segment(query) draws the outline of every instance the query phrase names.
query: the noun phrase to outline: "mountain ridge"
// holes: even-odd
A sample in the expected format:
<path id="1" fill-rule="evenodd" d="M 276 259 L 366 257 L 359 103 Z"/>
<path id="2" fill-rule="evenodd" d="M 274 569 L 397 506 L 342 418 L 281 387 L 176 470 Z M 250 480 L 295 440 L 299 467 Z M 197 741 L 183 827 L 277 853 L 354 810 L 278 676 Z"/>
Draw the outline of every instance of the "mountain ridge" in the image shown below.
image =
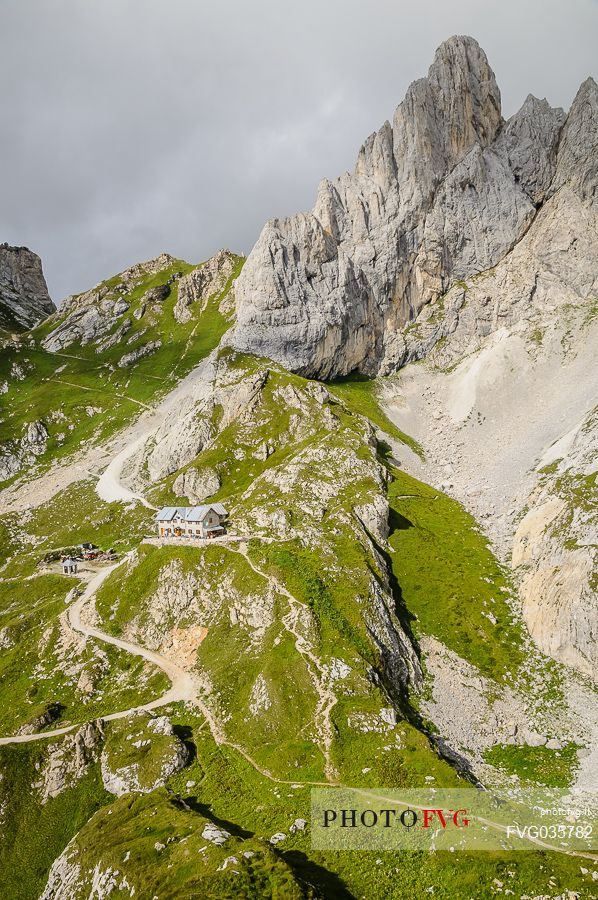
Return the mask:
<path id="1" fill-rule="evenodd" d="M 267 222 L 236 285 L 237 323 L 231 341 L 237 349 L 268 357 L 301 374 L 327 379 L 357 371 L 367 374 L 388 374 L 427 351 L 409 348 L 406 332 L 426 307 L 434 309 L 456 283 L 502 263 L 533 228 L 544 204 L 562 205 L 561 217 L 567 214 L 567 199 L 558 200 L 562 190 L 574 192 L 569 219 L 580 215 L 574 205 L 579 199 L 593 222 L 596 218 L 596 122 L 598 118 L 598 88 L 590 77 L 580 88 L 567 116 L 543 102 L 530 97 L 506 124 L 500 113 L 500 92 L 483 51 L 473 38 L 453 37 L 439 47 L 427 77 L 412 84 L 392 120 L 367 139 L 359 153 L 354 172 L 320 184 L 313 213 Z"/>
<path id="2" fill-rule="evenodd" d="M 279 229 L 276 258 L 256 252 L 245 280 L 242 258 L 223 250 L 198 267 L 165 254 L 129 268 L 74 298 L 33 330 L 1 337 L 0 395 L 4 431 L 0 463 L 0 884 L 14 900 L 74 900 L 93 895 L 302 897 L 493 896 L 504 889 L 519 896 L 594 896 L 592 865 L 560 845 L 524 843 L 503 834 L 495 853 L 454 852 L 354 854 L 312 850 L 310 788 L 352 785 L 360 790 L 415 789 L 483 786 L 521 802 L 567 789 L 583 804 L 595 797 L 598 724 L 595 687 L 596 422 L 598 303 L 590 300 L 596 281 L 594 161 L 595 84 L 584 84 L 569 116 L 530 96 L 507 124 L 500 115 L 498 88 L 482 52 L 470 39 L 454 38 L 440 49 L 431 74 L 413 85 L 397 118 L 398 159 L 390 122 L 368 140 L 353 175 L 322 184 L 320 220 L 305 213 Z M 318 363 L 320 380 L 291 372 L 278 360 L 234 349 L 235 312 L 249 300 L 264 261 L 297 292 L 315 283 L 338 320 L 304 333 L 299 302 L 273 309 L 297 338 L 285 349 L 295 366 Z M 157 538 L 154 514 L 160 506 L 222 502 L 229 513 L 226 536 L 208 541 Z M 357 361 L 367 374 L 323 381 Z M 63 575 L 61 555 L 79 555 L 77 574 Z M 363 312 L 364 326 L 342 344 L 355 322 L 341 315 Z M 265 323 L 261 339 L 268 350 L 278 325 Z M 387 312 L 384 291 L 391 285 L 396 308 Z M 94 560 L 81 550 L 90 541 L 100 549 Z"/>

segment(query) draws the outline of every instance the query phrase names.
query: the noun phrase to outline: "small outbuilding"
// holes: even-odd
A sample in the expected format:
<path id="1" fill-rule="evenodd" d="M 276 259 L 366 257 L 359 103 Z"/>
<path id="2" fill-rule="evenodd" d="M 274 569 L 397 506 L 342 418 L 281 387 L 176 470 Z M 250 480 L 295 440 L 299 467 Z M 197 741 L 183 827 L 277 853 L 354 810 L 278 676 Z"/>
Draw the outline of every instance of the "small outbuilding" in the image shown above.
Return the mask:
<path id="1" fill-rule="evenodd" d="M 78 568 L 78 562 L 75 558 L 67 557 L 62 562 L 62 566 L 63 574 L 68 575 L 72 575 L 77 574 Z"/>

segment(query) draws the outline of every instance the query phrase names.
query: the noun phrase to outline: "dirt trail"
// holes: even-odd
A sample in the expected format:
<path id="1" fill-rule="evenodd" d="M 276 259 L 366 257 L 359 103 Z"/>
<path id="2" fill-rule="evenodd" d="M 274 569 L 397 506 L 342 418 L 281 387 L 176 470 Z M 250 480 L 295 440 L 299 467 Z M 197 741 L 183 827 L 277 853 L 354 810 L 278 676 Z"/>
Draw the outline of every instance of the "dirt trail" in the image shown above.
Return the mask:
<path id="1" fill-rule="evenodd" d="M 331 711 L 337 701 L 336 695 L 326 684 L 326 673 L 320 660 L 312 650 L 307 640 L 300 630 L 301 617 L 307 608 L 290 593 L 276 578 L 260 569 L 250 558 L 244 545 L 234 550 L 243 556 L 253 571 L 268 582 L 276 592 L 286 597 L 289 603 L 289 612 L 281 619 L 288 632 L 294 636 L 296 649 L 306 661 L 315 688 L 319 698 L 314 716 L 316 730 L 322 742 L 322 749 L 325 761 L 325 773 L 329 784 L 338 783 L 338 774 L 331 760 L 331 749 L 335 734 L 334 727 L 331 720 Z"/>
<path id="2" fill-rule="evenodd" d="M 130 402 L 147 410 L 151 409 L 151 407 L 143 402 L 122 393 L 108 390 L 97 386 L 91 387 L 86 386 L 59 378 L 53 377 L 52 376 L 51 381 L 94 393 L 103 392 L 119 398 L 128 400 Z"/>
<path id="3" fill-rule="evenodd" d="M 590 860 L 594 862 L 598 861 L 598 855 L 589 851 L 568 849 L 547 843 L 538 837 L 532 837 L 526 832 L 525 837 L 519 838 L 529 842 L 543 849 L 571 856 Z M 376 794 L 371 790 L 354 788 L 354 792 L 370 800 L 377 800 L 385 804 L 404 806 L 406 801 L 399 800 L 399 798 Z M 488 819 L 482 816 L 470 813 L 470 818 L 475 819 L 485 826 L 509 836 L 508 825 Z M 408 806 L 422 811 L 429 807 L 412 802 L 410 797 Z"/>
<path id="4" fill-rule="evenodd" d="M 171 686 L 167 692 L 155 700 L 113 713 L 102 716 L 105 722 L 122 718 L 137 710 L 150 711 L 173 702 L 185 701 L 196 702 L 197 688 L 192 675 L 161 654 L 108 634 L 84 622 L 82 613 L 87 603 L 92 600 L 106 578 L 129 558 L 125 556 L 121 561 L 98 572 L 89 582 L 84 592 L 68 609 L 69 623 L 74 630 L 88 637 L 108 643 L 134 655 L 142 657 L 165 672 L 171 682 Z M 31 742 L 65 734 L 79 726 L 75 724 L 61 728 L 32 734 L 19 735 L 0 738 L 0 745 Z"/>
<path id="5" fill-rule="evenodd" d="M 128 559 L 129 553 L 117 563 L 101 570 L 89 582 L 84 592 L 68 609 L 69 623 L 74 630 L 86 636 L 108 643 L 134 655 L 142 657 L 165 672 L 171 681 L 171 686 L 168 691 L 155 700 L 100 717 L 106 722 L 124 718 L 136 711 L 151 711 L 172 703 L 189 702 L 198 708 L 204 716 L 216 744 L 234 749 L 258 772 L 273 782 L 286 785 L 305 784 L 316 786 L 330 786 L 330 782 L 289 780 L 278 778 L 261 765 L 241 746 L 227 739 L 222 728 L 210 710 L 199 697 L 199 683 L 192 673 L 183 669 L 166 656 L 129 641 L 120 639 L 86 623 L 84 611 L 108 576 Z M 0 737 L 0 745 L 16 744 L 44 740 L 65 734 L 79 727 L 80 722 L 66 727 L 30 734 Z"/>
<path id="6" fill-rule="evenodd" d="M 107 502 L 115 499 L 127 502 L 137 500 L 152 508 L 142 497 L 120 483 L 123 465 L 130 455 L 129 451 L 134 443 L 138 450 L 187 398 L 198 398 L 204 395 L 214 376 L 213 360 L 211 356 L 204 360 L 184 378 L 152 408 L 146 407 L 139 417 L 103 445 L 82 447 L 73 457 L 56 463 L 40 475 L 30 479 L 24 477 L 0 492 L 0 514 L 19 513 L 38 507 L 75 482 L 100 475 L 108 465 L 113 467 L 101 483 L 100 490 L 105 490 Z"/>
<path id="7" fill-rule="evenodd" d="M 303 605 L 272 576 L 262 571 L 248 556 L 246 546 L 235 550 L 243 555 L 254 572 L 269 582 L 276 591 L 287 598 L 290 609 L 282 620 L 285 627 L 294 637 L 297 650 L 306 659 L 319 699 L 314 718 L 323 746 L 327 781 L 297 781 L 278 778 L 254 760 L 243 747 L 227 739 L 220 724 L 200 698 L 198 681 L 194 676 L 163 655 L 133 643 L 112 636 L 85 622 L 82 613 L 107 577 L 127 559 L 128 555 L 119 562 L 102 570 L 88 584 L 84 592 L 69 608 L 69 621 L 73 629 L 87 637 L 102 641 L 145 659 L 165 672 L 171 681 L 171 686 L 167 692 L 153 701 L 103 716 L 105 722 L 123 718 L 138 710 L 150 711 L 175 702 L 190 702 L 201 710 L 217 745 L 229 747 L 239 753 L 256 771 L 273 782 L 286 785 L 340 786 L 330 757 L 334 731 L 330 715 L 337 699 L 326 683 L 326 673 L 300 629 Z M 124 463 L 134 454 L 184 398 L 205 388 L 210 376 L 210 362 L 209 357 L 188 376 L 153 410 L 149 410 L 105 447 L 93 449 L 80 461 L 56 468 L 25 485 L 15 486 L 0 493 L 0 514 L 12 500 L 11 512 L 38 505 L 81 477 L 81 473 L 94 474 L 109 455 L 110 462 L 98 480 L 97 489 L 99 496 L 107 500 L 140 501 L 149 508 L 153 508 L 142 495 L 134 493 L 121 482 Z M 68 733 L 79 726 L 75 724 L 41 733 L 0 737 L 0 745 L 15 744 L 43 740 Z M 594 860 L 598 858 L 593 854 L 567 850 L 528 838 L 533 843 L 551 851 Z M 504 830 L 503 824 L 482 819 L 490 827 Z M 403 408 L 399 420 L 404 419 L 404 397 L 398 404 Z M 413 400 L 413 386 L 407 392 Z M 21 500 L 20 506 L 14 506 L 18 496 Z M 397 415 L 397 407 L 388 412 Z M 432 392 L 428 383 L 426 393 Z M 434 396 L 435 405 L 440 397 Z M 446 451 L 446 444 L 439 451 Z"/>
<path id="8" fill-rule="evenodd" d="M 121 480 L 122 472 L 125 463 L 141 448 L 148 438 L 151 431 L 144 433 L 136 440 L 130 443 L 115 456 L 100 476 L 96 484 L 96 492 L 102 500 L 109 503 L 116 501 L 127 502 L 138 501 L 148 508 L 156 510 L 155 506 L 151 505 L 141 494 L 132 490 L 124 485 Z"/>

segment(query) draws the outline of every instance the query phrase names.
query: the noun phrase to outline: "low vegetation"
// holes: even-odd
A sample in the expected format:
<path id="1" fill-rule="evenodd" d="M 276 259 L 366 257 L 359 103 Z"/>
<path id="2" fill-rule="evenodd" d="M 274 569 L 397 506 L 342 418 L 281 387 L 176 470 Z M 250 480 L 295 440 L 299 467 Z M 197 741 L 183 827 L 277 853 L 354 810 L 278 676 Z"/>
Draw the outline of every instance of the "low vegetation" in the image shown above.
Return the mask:
<path id="1" fill-rule="evenodd" d="M 49 433 L 46 451 L 35 461 L 41 468 L 72 453 L 83 445 L 103 441 L 130 422 L 143 408 L 164 394 L 216 347 L 231 322 L 220 308 L 244 262 L 244 257 L 236 257 L 232 274 L 220 293 L 211 296 L 201 310 L 194 311 L 188 322 L 178 323 L 173 315 L 178 289 L 175 281 L 166 300 L 161 305 L 159 317 L 135 319 L 134 313 L 140 311 L 147 290 L 167 284 L 176 273 L 186 274 L 196 267 L 178 259 L 155 274 L 140 273 L 137 284 L 127 297 L 129 308 L 114 325 L 114 333 L 126 317 L 133 323 L 126 337 L 126 346 L 121 342 L 99 352 L 95 343 L 70 345 L 64 352 L 51 353 L 43 349 L 42 341 L 60 322 L 60 314 L 13 342 L 9 342 L 0 355 L 0 383 L 6 382 L 9 392 L 0 395 L 0 411 L 7 434 L 20 439 L 27 425 L 36 421 L 43 422 Z M 120 368 L 118 362 L 137 336 L 145 342 L 161 341 L 159 352 L 139 360 L 132 367 Z M 98 290 L 112 291 L 119 283 L 120 275 L 98 285 Z M 21 371 L 19 377 L 14 377 L 15 366 Z M 3 449 L 13 449 L 10 441 Z"/>
<path id="2" fill-rule="evenodd" d="M 484 757 L 487 762 L 503 771 L 508 775 L 516 775 L 525 783 L 531 783 L 553 788 L 568 788 L 578 765 L 577 752 L 580 746 L 570 742 L 557 751 L 543 746 L 496 745 L 485 753 Z"/>
<path id="3" fill-rule="evenodd" d="M 392 532 L 389 539 L 392 565 L 401 602 L 415 618 L 414 629 L 416 633 L 431 634 L 490 678 L 499 681 L 504 680 L 506 674 L 516 672 L 522 660 L 523 651 L 520 626 L 515 620 L 507 599 L 511 592 L 509 579 L 489 548 L 475 521 L 458 502 L 391 466 L 392 479 L 389 490 Z"/>
<path id="4" fill-rule="evenodd" d="M 215 496 L 231 510 L 234 527 L 253 537 L 244 544 L 160 547 L 139 543 L 152 525 L 152 513 L 143 506 L 100 502 L 91 480 L 78 482 L 18 521 L 9 515 L 0 520 L 0 549 L 7 564 L 0 587 L 0 634 L 7 643 L 0 664 L 3 733 L 10 733 L 52 706 L 58 723 L 83 721 L 154 698 L 166 688 L 166 677 L 117 649 L 89 640 L 81 651 L 65 651 L 65 598 L 76 582 L 58 574 L 43 560 L 52 550 L 88 541 L 133 555 L 101 586 L 95 606 L 103 630 L 154 647 L 178 645 L 179 660 L 193 670 L 201 686 L 201 701 L 219 725 L 218 743 L 199 708 L 175 703 L 165 709 L 189 752 L 185 768 L 147 796 L 128 795 L 116 800 L 104 791 L 97 758 L 78 782 L 42 805 L 38 775 L 47 761 L 47 744 L 0 748 L 2 824 L 0 882 L 2 895 L 25 900 L 39 896 L 51 864 L 73 837 L 82 872 L 117 870 L 139 896 L 353 897 L 376 896 L 494 897 L 495 878 L 517 896 L 573 890 L 587 897 L 591 889 L 575 860 L 537 851 L 469 856 L 462 853 L 386 853 L 382 864 L 374 854 L 326 853 L 311 850 L 309 827 L 290 830 L 295 819 L 310 819 L 310 784 L 327 780 L 364 787 L 459 786 L 464 780 L 438 750 L 405 684 L 392 680 L 377 629 L 382 601 L 391 624 L 415 642 L 423 634 L 435 636 L 499 687 L 515 675 L 524 655 L 522 634 L 508 602 L 512 586 L 476 524 L 458 503 L 395 468 L 374 436 L 377 428 L 422 451 L 382 413 L 374 380 L 347 379 L 323 388 L 265 362 L 228 351 L 222 352 L 231 379 L 262 378 L 258 403 L 222 427 L 223 409 L 213 411 L 214 440 L 185 468 L 216 470 L 221 485 Z M 67 402 L 80 403 L 83 389 L 112 392 L 102 413 L 78 423 L 63 444 L 49 444 L 49 458 L 110 433 L 169 386 L 215 346 L 227 324 L 216 297 L 186 326 L 171 324 L 174 291 L 165 302 L 161 351 L 129 372 L 117 371 L 114 358 L 77 347 L 59 377 L 77 384 Z M 556 754 L 544 748 L 494 747 L 485 757 L 499 772 L 550 787 L 569 782 L 577 749 L 571 745 Z M 47 414 L 56 373 L 37 344 L 25 354 L 35 365 L 23 383 L 11 428 Z M 126 720 L 107 727 L 105 752 L 115 766 L 138 764 L 144 787 L 153 781 L 161 736 L 149 746 L 134 738 Z M 155 504 L 187 502 L 173 492 L 178 471 L 147 492 Z M 375 507 L 390 503 L 390 536 L 376 534 Z M 221 847 L 205 840 L 202 830 L 211 823 L 231 834 Z M 131 303 L 172 274 L 166 271 L 141 284 Z M 81 671 L 90 676 L 94 689 L 87 697 L 80 687 Z M 286 835 L 275 847 L 269 840 L 276 831 Z"/>

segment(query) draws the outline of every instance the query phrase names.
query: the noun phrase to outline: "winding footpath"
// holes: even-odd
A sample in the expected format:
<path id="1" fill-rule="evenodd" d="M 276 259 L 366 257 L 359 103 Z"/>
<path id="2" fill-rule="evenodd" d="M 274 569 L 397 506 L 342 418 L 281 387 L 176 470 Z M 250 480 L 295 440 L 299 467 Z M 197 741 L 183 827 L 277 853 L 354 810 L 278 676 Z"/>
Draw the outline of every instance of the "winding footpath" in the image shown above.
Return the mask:
<path id="1" fill-rule="evenodd" d="M 305 661 L 318 697 L 313 721 L 322 745 L 322 750 L 325 762 L 325 774 L 330 785 L 338 784 L 338 774 L 331 760 L 331 749 L 335 734 L 334 726 L 331 720 L 331 712 L 337 701 L 337 696 L 328 685 L 327 673 L 320 660 L 313 651 L 301 628 L 302 614 L 307 611 L 305 605 L 296 599 L 277 579 L 260 569 L 249 557 L 246 547 L 242 545 L 239 549 L 232 552 L 239 552 L 253 571 L 271 585 L 274 590 L 286 598 L 289 604 L 289 612 L 281 618 L 285 629 L 295 638 L 295 648 Z"/>
<path id="2" fill-rule="evenodd" d="M 136 711 L 150 711 L 174 702 L 187 701 L 196 702 L 197 689 L 192 675 L 161 654 L 116 637 L 85 623 L 82 619 L 82 612 L 87 603 L 91 601 L 107 577 L 127 560 L 128 554 L 116 564 L 102 569 L 88 584 L 84 592 L 68 609 L 69 624 L 73 629 L 86 637 L 96 639 L 143 658 L 165 672 L 171 683 L 170 689 L 160 697 L 147 703 L 100 717 L 105 721 L 109 721 L 124 718 Z M 32 742 L 62 735 L 76 729 L 80 722 L 66 727 L 29 734 L 0 737 L 0 745 Z"/>
<path id="3" fill-rule="evenodd" d="M 239 753 L 256 771 L 273 782 L 286 785 L 298 784 L 324 787 L 343 786 L 333 780 L 336 774 L 330 765 L 329 752 L 332 739 L 329 716 L 336 699 L 335 695 L 320 682 L 323 675 L 319 661 L 313 654 L 303 636 L 297 632 L 296 599 L 276 581 L 262 571 L 243 553 L 247 561 L 257 574 L 272 581 L 275 588 L 286 596 L 291 604 L 291 612 L 285 625 L 295 635 L 298 649 L 318 671 L 320 701 L 316 718 L 320 718 L 323 725 L 327 781 L 295 781 L 278 778 L 254 760 L 244 748 L 226 738 L 219 723 L 198 696 L 198 686 L 192 674 L 186 671 L 164 656 L 134 643 L 117 638 L 85 623 L 81 615 L 87 603 L 91 601 L 107 577 L 127 560 L 129 553 L 117 563 L 102 570 L 89 582 L 84 592 L 69 608 L 69 622 L 72 628 L 87 637 L 103 641 L 142 658 L 155 665 L 167 674 L 171 682 L 171 688 L 160 697 L 147 703 L 103 716 L 104 721 L 121 719 L 136 711 L 150 711 L 174 702 L 187 701 L 201 709 L 217 745 L 229 747 Z M 43 740 L 65 734 L 77 728 L 78 724 L 39 733 L 0 738 L 0 745 L 24 743 Z M 525 840 L 542 849 L 596 862 L 598 856 L 588 851 L 568 849 L 550 844 L 538 838 L 526 835 Z M 508 832 L 505 824 L 474 815 L 483 825 L 503 833 Z M 376 796 L 365 789 L 356 792 L 388 803 L 398 803 L 396 797 Z M 410 801 L 412 807 L 423 809 Z"/>
<path id="4" fill-rule="evenodd" d="M 175 702 L 188 702 L 200 710 L 217 746 L 226 746 L 236 751 L 261 775 L 278 784 L 320 786 L 325 787 L 340 786 L 331 759 L 331 749 L 334 733 L 330 714 L 337 698 L 327 683 L 326 672 L 301 631 L 302 604 L 272 576 L 262 571 L 250 558 L 242 544 L 239 550 L 255 573 L 266 579 L 276 591 L 285 596 L 289 603 L 289 611 L 283 619 L 284 626 L 294 636 L 296 648 L 306 661 L 319 697 L 314 720 L 323 745 L 327 781 L 296 781 L 277 778 L 261 765 L 241 746 L 227 739 L 221 725 L 201 698 L 199 680 L 166 656 L 134 643 L 113 636 L 86 622 L 84 612 L 106 579 L 132 555 L 128 553 L 118 562 L 99 571 L 89 582 L 84 591 L 68 608 L 69 625 L 85 637 L 101 641 L 144 659 L 164 672 L 171 682 L 170 688 L 161 696 L 150 702 L 102 716 L 103 721 L 122 719 L 137 711 L 151 711 Z M 98 479 L 96 490 L 100 497 L 108 502 L 119 500 L 126 502 L 137 501 L 153 509 L 143 496 L 130 490 L 121 480 L 124 464 L 141 446 L 183 396 L 184 387 L 182 382 L 157 409 L 149 412 L 149 421 L 138 420 Z M 27 743 L 60 736 L 79 728 L 80 722 L 65 727 L 31 734 L 0 737 L 0 745 Z M 524 839 L 543 849 L 596 862 L 598 856 L 589 852 L 565 849 L 528 836 Z M 504 832 L 507 828 L 501 823 L 478 817 L 485 826 Z M 188 388 L 197 388 L 198 369 L 185 379 Z M 397 799 L 380 796 L 380 800 L 397 803 Z M 200 365 L 200 379 L 205 376 Z"/>
<path id="5" fill-rule="evenodd" d="M 172 684 L 168 691 L 155 700 L 99 717 L 105 722 L 125 718 L 136 711 L 151 711 L 175 702 L 188 702 L 199 709 L 209 727 L 215 742 L 219 746 L 226 746 L 236 751 L 259 773 L 273 782 L 286 785 L 295 785 L 298 781 L 278 778 L 261 765 L 240 745 L 227 739 L 220 725 L 209 708 L 203 703 L 199 695 L 199 683 L 192 674 L 179 666 L 166 656 L 134 643 L 116 637 L 86 623 L 83 612 L 108 576 L 127 561 L 131 554 L 126 554 L 119 562 L 103 569 L 89 582 L 84 592 L 68 609 L 69 624 L 73 629 L 86 637 L 98 640 L 145 659 L 165 672 Z M 66 727 L 28 734 L 0 737 L 0 745 L 27 743 L 60 736 L 77 729 L 83 723 L 75 723 Z M 330 781 L 303 781 L 299 783 L 317 786 L 330 786 Z"/>

